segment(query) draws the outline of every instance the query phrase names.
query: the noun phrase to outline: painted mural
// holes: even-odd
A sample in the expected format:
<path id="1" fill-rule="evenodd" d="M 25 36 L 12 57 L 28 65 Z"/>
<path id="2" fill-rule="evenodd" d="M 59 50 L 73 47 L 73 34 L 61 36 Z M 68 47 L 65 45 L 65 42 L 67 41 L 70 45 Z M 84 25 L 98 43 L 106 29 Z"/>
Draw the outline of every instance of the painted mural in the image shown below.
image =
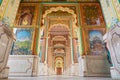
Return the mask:
<path id="1" fill-rule="evenodd" d="M 15 55 L 28 55 L 32 54 L 31 50 L 32 40 L 33 33 L 33 29 L 27 28 L 14 28 L 14 32 L 16 36 L 16 42 L 14 43 L 13 50 L 12 54 Z"/>
<path id="2" fill-rule="evenodd" d="M 104 52 L 104 47 L 102 35 L 102 32 L 97 30 L 92 30 L 89 32 L 89 36 L 90 48 L 92 55 L 102 55 Z"/>
<path id="3" fill-rule="evenodd" d="M 94 3 L 90 4 L 83 4 L 81 5 L 82 13 L 82 24 L 88 26 L 98 26 L 102 25 L 104 21 L 103 18 L 100 7 L 100 5 L 96 3 L 97 4 L 92 4 Z M 89 13 L 89 14 L 88 15 L 88 13 Z"/>

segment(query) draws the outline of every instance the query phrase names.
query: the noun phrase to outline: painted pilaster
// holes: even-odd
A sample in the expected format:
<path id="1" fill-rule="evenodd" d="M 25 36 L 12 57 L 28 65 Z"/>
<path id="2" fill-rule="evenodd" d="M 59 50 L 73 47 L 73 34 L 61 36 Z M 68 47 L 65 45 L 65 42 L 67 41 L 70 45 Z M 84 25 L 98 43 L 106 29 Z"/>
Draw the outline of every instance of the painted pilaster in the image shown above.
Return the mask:
<path id="1" fill-rule="evenodd" d="M 21 0 L 9 0 L 8 5 L 6 8 L 3 18 L 3 19 L 7 19 L 8 24 L 10 24 L 10 27 L 13 26 L 14 22 L 16 16 L 15 16 L 17 13 L 18 8 Z"/>
<path id="2" fill-rule="evenodd" d="M 70 39 L 71 51 L 71 60 L 73 65 L 74 61 L 74 52 L 73 41 L 73 37 L 72 26 L 73 28 L 72 24 L 72 20 L 70 20 Z"/>
<path id="3" fill-rule="evenodd" d="M 41 42 L 40 44 L 41 34 L 43 34 L 44 29 L 41 25 L 41 22 L 42 18 L 41 20 L 42 16 L 42 5 L 40 3 L 39 10 L 39 15 L 40 13 L 38 20 L 38 24 L 39 32 L 38 36 L 37 47 L 36 45 L 37 49 L 37 53 L 39 56 L 40 52 L 40 48 L 41 44 L 40 46 Z"/>
<path id="4" fill-rule="evenodd" d="M 0 20 L 4 19 L 3 18 L 3 16 L 8 5 L 9 0 L 3 0 L 0 6 Z"/>
<path id="5" fill-rule="evenodd" d="M 78 13 L 77 11 L 78 15 L 78 27 L 76 31 L 77 31 L 77 35 L 79 43 L 79 49 L 80 55 L 82 55 L 84 50 L 82 42 L 82 35 L 81 31 L 82 33 L 81 28 L 80 22 L 81 23 L 80 10 L 80 5 L 78 3 L 77 9 Z"/>
<path id="6" fill-rule="evenodd" d="M 78 63 L 77 52 L 77 47 L 76 40 L 77 39 L 73 38 L 73 42 L 74 50 L 74 63 Z"/>
<path id="7" fill-rule="evenodd" d="M 45 65 L 47 62 L 48 50 L 48 37 L 49 39 L 48 32 L 48 20 L 46 18 L 46 24 L 45 22 L 46 27 L 45 25 L 46 29 L 46 44 L 45 57 Z"/>

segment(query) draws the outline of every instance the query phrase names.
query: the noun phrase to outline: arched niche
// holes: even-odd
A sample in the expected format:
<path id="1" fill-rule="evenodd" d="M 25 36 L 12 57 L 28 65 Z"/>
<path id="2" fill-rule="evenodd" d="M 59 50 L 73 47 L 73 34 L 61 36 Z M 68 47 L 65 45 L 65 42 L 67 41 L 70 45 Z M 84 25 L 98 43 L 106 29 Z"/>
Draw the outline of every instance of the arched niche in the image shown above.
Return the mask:
<path id="1" fill-rule="evenodd" d="M 27 10 L 23 12 L 20 17 L 18 24 L 21 25 L 31 25 L 32 24 L 32 20 L 33 16 L 31 12 L 29 11 L 31 10 Z"/>

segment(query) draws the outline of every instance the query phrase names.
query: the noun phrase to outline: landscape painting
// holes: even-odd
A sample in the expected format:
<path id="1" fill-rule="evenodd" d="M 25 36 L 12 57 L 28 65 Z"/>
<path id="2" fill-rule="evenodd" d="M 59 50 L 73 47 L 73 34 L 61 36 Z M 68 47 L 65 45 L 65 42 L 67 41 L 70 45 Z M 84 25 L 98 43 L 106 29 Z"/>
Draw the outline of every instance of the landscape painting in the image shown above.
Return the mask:
<path id="1" fill-rule="evenodd" d="M 33 33 L 33 29 L 31 28 L 14 28 L 14 32 L 16 36 L 16 42 L 14 42 L 12 54 L 15 55 L 28 55 L 32 54 L 31 49 L 32 41 Z"/>

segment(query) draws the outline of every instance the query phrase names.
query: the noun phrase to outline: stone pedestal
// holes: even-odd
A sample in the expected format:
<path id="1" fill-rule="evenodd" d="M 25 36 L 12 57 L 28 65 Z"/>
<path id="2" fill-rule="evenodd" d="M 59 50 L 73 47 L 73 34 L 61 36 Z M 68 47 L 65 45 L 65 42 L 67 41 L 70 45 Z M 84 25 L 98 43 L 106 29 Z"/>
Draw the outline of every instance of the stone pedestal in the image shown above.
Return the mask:
<path id="1" fill-rule="evenodd" d="M 5 69 L 3 69 L 0 73 L 0 78 L 4 79 L 8 78 L 9 71 L 9 67 L 5 67 Z"/>
<path id="2" fill-rule="evenodd" d="M 110 70 L 111 70 L 111 77 L 116 80 L 119 80 L 120 78 L 120 22 L 117 24 L 106 33 L 103 38 L 107 45 L 108 50 L 109 48 L 110 53 L 113 66 L 112 66 Z"/>
<path id="3" fill-rule="evenodd" d="M 39 74 L 37 75 L 42 76 L 46 76 L 50 75 L 48 76 L 52 75 L 56 75 L 55 71 L 53 69 L 49 68 L 47 64 L 45 63 L 39 63 Z"/>
<path id="4" fill-rule="evenodd" d="M 47 64 L 43 63 L 39 63 L 39 74 L 37 75 L 44 76 L 48 75 L 47 69 L 47 67 L 48 69 Z"/>
<path id="5" fill-rule="evenodd" d="M 84 56 L 82 57 L 83 63 L 83 75 L 86 76 L 97 76 L 95 77 L 102 76 L 103 78 L 103 76 L 107 77 L 105 76 L 110 76 L 110 64 L 108 63 L 107 56 L 95 56 L 97 55 L 93 56 L 92 55 L 90 56 Z"/>
<path id="6" fill-rule="evenodd" d="M 11 30 L 6 27 L 6 25 L 0 23 L 0 79 L 3 78 L 8 78 L 9 68 L 10 67 L 6 67 L 8 59 L 12 46 L 12 44 L 14 39 L 13 35 L 14 36 Z"/>
<path id="7" fill-rule="evenodd" d="M 84 65 L 83 60 L 81 55 L 78 59 L 79 66 L 79 70 L 80 76 L 84 76 L 84 73 L 83 75 L 84 71 Z"/>
<path id="8" fill-rule="evenodd" d="M 80 76 L 80 68 L 78 63 L 73 63 L 75 64 L 71 64 L 71 66 L 67 69 L 64 71 L 62 75 L 71 76 Z"/>
<path id="9" fill-rule="evenodd" d="M 8 66 L 10 67 L 9 76 L 14 76 L 18 77 L 23 76 L 21 77 L 26 76 L 32 77 L 37 76 L 38 76 L 38 63 L 39 59 L 38 56 L 34 55 L 10 55 L 8 62 Z"/>

